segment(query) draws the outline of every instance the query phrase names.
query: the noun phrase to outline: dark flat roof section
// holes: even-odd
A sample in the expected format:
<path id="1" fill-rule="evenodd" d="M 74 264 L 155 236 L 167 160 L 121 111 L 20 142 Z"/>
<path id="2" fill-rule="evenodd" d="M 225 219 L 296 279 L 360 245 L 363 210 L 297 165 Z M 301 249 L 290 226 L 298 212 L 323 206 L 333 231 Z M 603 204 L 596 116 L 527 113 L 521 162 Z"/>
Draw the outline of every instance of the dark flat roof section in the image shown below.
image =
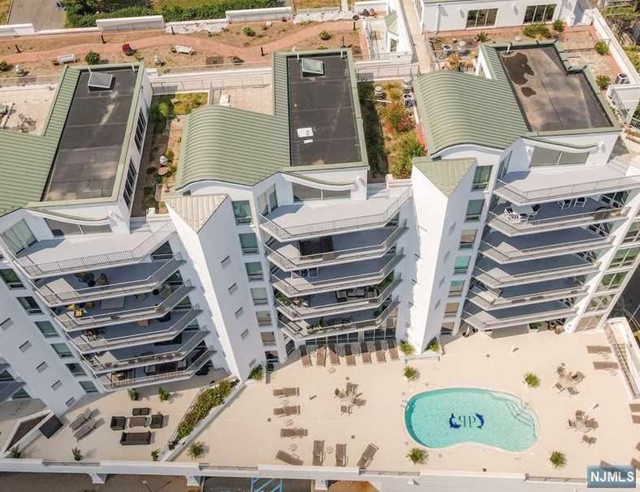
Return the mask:
<path id="1" fill-rule="evenodd" d="M 298 60 L 296 56 L 289 57 L 287 61 L 291 166 L 298 166 L 357 162 L 361 160 L 361 152 L 357 131 L 353 97 L 347 56 L 342 59 L 339 53 L 322 55 L 314 55 L 310 57 L 323 62 L 323 75 L 303 74 L 301 61 L 303 56 Z"/>
<path id="2" fill-rule="evenodd" d="M 118 68 L 99 72 L 115 76 L 110 90 L 93 89 L 88 86 L 90 71 L 85 71 L 80 76 L 55 158 L 43 200 L 50 201 L 84 199 L 110 197 L 112 194 L 137 79 L 137 71 L 130 68 Z"/>
<path id="3" fill-rule="evenodd" d="M 556 48 L 552 46 L 530 48 L 512 49 L 507 55 L 506 51 L 500 51 L 500 60 L 510 81 L 524 116 L 532 131 L 556 131 L 608 127 L 613 126 L 583 71 L 567 72 Z"/>

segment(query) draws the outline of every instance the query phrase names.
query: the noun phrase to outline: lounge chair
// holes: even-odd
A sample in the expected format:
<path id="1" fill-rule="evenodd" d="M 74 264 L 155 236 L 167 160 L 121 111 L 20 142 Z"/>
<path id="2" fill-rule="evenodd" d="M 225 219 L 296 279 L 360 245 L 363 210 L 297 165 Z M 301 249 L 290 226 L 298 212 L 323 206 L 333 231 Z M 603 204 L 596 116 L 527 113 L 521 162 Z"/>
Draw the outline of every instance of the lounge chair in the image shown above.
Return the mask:
<path id="1" fill-rule="evenodd" d="M 591 437 L 584 435 L 582 437 L 582 442 L 584 442 L 588 444 L 589 446 L 593 444 L 597 441 L 597 438 L 595 437 Z"/>
<path id="2" fill-rule="evenodd" d="M 284 397 L 285 395 L 284 389 L 274 389 L 273 392 L 273 396 L 280 397 Z"/>
<path id="3" fill-rule="evenodd" d="M 285 398 L 286 397 L 295 397 L 299 396 L 300 392 L 298 387 L 288 387 L 283 389 Z"/>
<path id="4" fill-rule="evenodd" d="M 147 445 L 151 443 L 151 438 L 152 434 L 149 430 L 145 432 L 123 432 L 120 439 L 120 445 Z"/>
<path id="5" fill-rule="evenodd" d="M 612 353 L 612 350 L 610 346 L 600 345 L 588 345 L 587 348 L 587 352 L 591 354 L 610 353 Z"/>
<path id="6" fill-rule="evenodd" d="M 630 410 L 633 412 L 640 412 L 640 403 L 631 403 L 633 404 L 629 404 Z"/>
<path id="7" fill-rule="evenodd" d="M 563 391 L 565 389 L 563 385 L 559 382 L 554 385 L 554 388 L 558 389 L 558 391 Z"/>
<path id="8" fill-rule="evenodd" d="M 640 415 L 632 415 L 632 422 L 635 424 L 640 424 Z"/>
<path id="9" fill-rule="evenodd" d="M 391 360 L 399 360 L 399 356 L 397 346 L 395 340 L 389 340 L 388 343 L 388 349 Z"/>
<path id="10" fill-rule="evenodd" d="M 381 363 L 385 363 L 386 362 L 386 358 L 384 350 L 380 341 L 376 341 L 375 344 L 375 353 L 377 362 Z"/>
<path id="11" fill-rule="evenodd" d="M 310 356 L 305 346 L 301 346 L 299 350 L 300 354 L 301 360 L 303 367 L 309 367 L 312 365 Z"/>
<path id="12" fill-rule="evenodd" d="M 132 415 L 135 416 L 146 416 L 150 415 L 151 411 L 151 409 L 147 407 L 137 407 L 139 408 L 134 408 L 132 411 Z"/>
<path id="13" fill-rule="evenodd" d="M 164 423 L 164 418 L 163 414 L 159 413 L 151 416 L 150 426 L 148 426 L 152 429 L 159 429 L 163 427 Z"/>
<path id="14" fill-rule="evenodd" d="M 72 430 L 75 431 L 81 427 L 87 420 L 89 420 L 91 414 L 91 410 L 87 408 L 87 409 L 75 418 L 69 425 Z"/>
<path id="15" fill-rule="evenodd" d="M 345 467 L 347 464 L 347 459 L 346 444 L 336 444 L 335 448 L 336 466 L 341 467 Z"/>
<path id="16" fill-rule="evenodd" d="M 593 364 L 594 369 L 601 370 L 605 370 L 618 369 L 618 364 L 615 362 L 610 362 L 595 361 Z"/>
<path id="17" fill-rule="evenodd" d="M 308 433 L 307 429 L 301 428 L 283 428 L 280 432 L 282 438 L 307 437 Z"/>
<path id="18" fill-rule="evenodd" d="M 352 411 L 352 406 L 350 405 L 341 405 L 341 414 L 345 415 L 343 414 L 351 415 Z"/>
<path id="19" fill-rule="evenodd" d="M 340 361 L 336 351 L 336 347 L 334 343 L 330 343 L 328 346 L 329 357 L 331 365 L 339 365 Z"/>
<path id="20" fill-rule="evenodd" d="M 364 364 L 369 364 L 372 362 L 371 355 L 369 351 L 368 346 L 366 342 L 361 342 L 361 353 L 362 359 Z"/>
<path id="21" fill-rule="evenodd" d="M 639 470 L 640 470 L 640 461 L 639 461 L 635 458 L 631 460 L 630 465 L 634 467 Z"/>
<path id="22" fill-rule="evenodd" d="M 355 356 L 353 354 L 352 348 L 350 344 L 346 344 L 344 347 L 345 352 L 345 356 L 346 362 L 348 366 L 355 366 L 356 364 Z"/>
<path id="23" fill-rule="evenodd" d="M 322 466 L 325 457 L 324 450 L 324 441 L 315 440 L 313 447 L 313 466 Z"/>
<path id="24" fill-rule="evenodd" d="M 579 393 L 576 389 L 572 387 L 568 387 L 567 390 L 571 396 L 573 396 L 579 394 Z"/>
<path id="25" fill-rule="evenodd" d="M 284 462 L 290 465 L 299 466 L 303 465 L 303 461 L 294 455 L 293 455 L 281 450 L 276 453 L 276 459 Z"/>
<path id="26" fill-rule="evenodd" d="M 358 468 L 362 469 L 366 469 L 371 463 L 375 455 L 379 448 L 373 444 L 370 443 L 365 450 L 361 456 L 357 464 Z"/>
<path id="27" fill-rule="evenodd" d="M 91 418 L 85 422 L 85 424 L 80 427 L 74 434 L 75 439 L 78 441 L 85 437 L 89 434 L 96 428 L 97 422 Z"/>
<path id="28" fill-rule="evenodd" d="M 113 416 L 112 418 L 111 416 L 110 426 L 111 430 L 123 431 L 125 429 L 126 425 L 126 417 L 122 416 Z"/>
<path id="29" fill-rule="evenodd" d="M 274 415 L 280 416 L 284 416 L 299 415 L 300 413 L 300 406 L 284 406 L 286 407 L 278 408 L 274 409 Z"/>
<path id="30" fill-rule="evenodd" d="M 318 348 L 316 356 L 316 365 L 325 367 L 326 363 L 326 346 L 322 346 Z"/>

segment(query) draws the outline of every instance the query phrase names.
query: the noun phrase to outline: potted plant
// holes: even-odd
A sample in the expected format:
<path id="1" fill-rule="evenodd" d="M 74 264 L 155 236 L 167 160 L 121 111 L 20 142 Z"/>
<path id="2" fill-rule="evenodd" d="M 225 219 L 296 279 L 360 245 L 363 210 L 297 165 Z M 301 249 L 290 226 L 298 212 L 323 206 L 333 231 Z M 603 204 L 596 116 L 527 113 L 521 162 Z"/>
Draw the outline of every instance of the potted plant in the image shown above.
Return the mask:
<path id="1" fill-rule="evenodd" d="M 438 352 L 440 351 L 440 347 L 438 339 L 435 336 L 429 343 L 426 348 L 429 351 Z"/>
<path id="2" fill-rule="evenodd" d="M 331 35 L 328 31 L 324 30 L 319 33 L 319 38 L 324 41 L 331 39 Z"/>
<path id="3" fill-rule="evenodd" d="M 256 381 L 261 381 L 263 378 L 264 374 L 264 370 L 262 365 L 259 365 L 254 368 L 251 372 L 248 378 Z"/>
<path id="4" fill-rule="evenodd" d="M 151 454 L 152 461 L 158 461 L 160 453 L 160 449 L 153 449 L 150 454 Z"/>
<path id="5" fill-rule="evenodd" d="M 554 468 L 561 468 L 565 466 L 566 464 L 566 459 L 565 455 L 561 452 L 557 451 L 553 451 L 550 456 L 549 459 L 550 463 L 552 464 Z"/>
<path id="6" fill-rule="evenodd" d="M 411 366 L 405 366 L 404 371 L 403 369 L 403 374 L 408 381 L 412 381 L 416 380 L 419 376 L 419 372 L 415 367 Z"/>
<path id="7" fill-rule="evenodd" d="M 158 393 L 160 401 L 168 401 L 171 395 L 169 391 L 162 387 L 159 387 L 158 389 Z"/>
<path id="8" fill-rule="evenodd" d="M 531 388 L 535 388 L 539 386 L 540 382 L 539 377 L 534 374 L 530 372 L 529 372 L 524 375 L 524 381 L 527 385 L 527 386 Z"/>
<path id="9" fill-rule="evenodd" d="M 421 448 L 415 447 L 410 449 L 409 453 L 407 454 L 407 458 L 414 464 L 424 464 L 428 456 L 427 451 Z"/>
<path id="10" fill-rule="evenodd" d="M 131 400 L 134 401 L 138 401 L 139 399 L 139 394 L 138 390 L 134 388 L 130 388 L 129 390 L 128 388 L 128 394 Z"/>
<path id="11" fill-rule="evenodd" d="M 9 457 L 13 459 L 19 459 L 23 457 L 22 452 L 18 446 L 15 446 L 11 448 L 9 452 Z"/>
<path id="12" fill-rule="evenodd" d="M 405 340 L 401 340 L 398 346 L 400 350 L 403 354 L 408 356 L 413 354 L 415 353 L 415 349 L 413 345 L 407 341 Z"/>
<path id="13" fill-rule="evenodd" d="M 76 461 L 80 461 L 84 458 L 83 457 L 81 450 L 77 447 L 73 447 L 71 450 L 73 458 Z"/>
<path id="14" fill-rule="evenodd" d="M 204 444 L 201 442 L 197 441 L 193 443 L 192 443 L 189 448 L 187 454 L 192 458 L 196 459 L 200 457 L 204 454 Z"/>
<path id="15" fill-rule="evenodd" d="M 87 64 L 90 65 L 96 65 L 100 63 L 101 59 L 101 57 L 99 53 L 93 51 L 89 51 L 86 55 L 84 59 Z"/>

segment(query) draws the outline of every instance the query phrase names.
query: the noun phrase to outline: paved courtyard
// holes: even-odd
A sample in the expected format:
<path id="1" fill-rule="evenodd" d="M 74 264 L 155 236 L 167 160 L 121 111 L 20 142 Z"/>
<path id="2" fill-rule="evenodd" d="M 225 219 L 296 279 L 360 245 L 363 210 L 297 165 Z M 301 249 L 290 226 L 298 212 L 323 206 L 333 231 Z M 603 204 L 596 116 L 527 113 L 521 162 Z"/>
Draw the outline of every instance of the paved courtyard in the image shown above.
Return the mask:
<path id="1" fill-rule="evenodd" d="M 65 21 L 65 12 L 60 8 L 56 7 L 56 0 L 14 0 L 10 9 L 8 24 L 17 24 L 32 23 L 37 30 L 59 29 L 64 27 Z"/>

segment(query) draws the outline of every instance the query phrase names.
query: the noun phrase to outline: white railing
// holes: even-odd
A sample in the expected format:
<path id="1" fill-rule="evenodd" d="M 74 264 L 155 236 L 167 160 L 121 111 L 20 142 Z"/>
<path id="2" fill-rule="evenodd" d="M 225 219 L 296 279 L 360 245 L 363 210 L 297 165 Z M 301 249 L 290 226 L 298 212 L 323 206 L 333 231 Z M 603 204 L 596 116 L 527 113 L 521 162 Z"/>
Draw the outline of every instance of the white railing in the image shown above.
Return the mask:
<path id="1" fill-rule="evenodd" d="M 564 308 L 550 311 L 527 314 L 515 316 L 499 319 L 495 318 L 490 320 L 482 320 L 476 315 L 471 314 L 467 312 L 463 313 L 468 317 L 464 321 L 476 328 L 480 330 L 491 328 L 498 328 L 512 326 L 529 322 L 546 321 L 569 315 L 575 312 L 575 308 L 571 307 Z"/>
<path id="2" fill-rule="evenodd" d="M 482 241 L 483 248 L 481 251 L 482 254 L 499 262 L 501 261 L 505 262 L 510 260 L 543 257 L 558 253 L 567 254 L 574 252 L 579 252 L 588 249 L 601 248 L 606 247 L 611 243 L 613 238 L 601 236 L 577 241 L 563 243 L 555 245 L 547 245 L 529 248 L 519 249 L 514 249 L 507 251 L 497 246 L 492 245 L 486 241 Z"/>
<path id="3" fill-rule="evenodd" d="M 582 294 L 588 289 L 584 285 L 539 292 L 534 294 L 510 298 L 505 298 L 489 291 L 482 290 L 476 286 L 471 289 L 471 295 L 467 299 L 484 308 L 488 308 L 504 306 L 523 305 L 527 303 L 532 303 L 540 301 L 551 300 L 558 298 L 573 297 Z"/>
<path id="4" fill-rule="evenodd" d="M 597 271 L 600 266 L 600 261 L 592 264 L 576 265 L 555 268 L 530 272 L 515 274 L 508 274 L 504 272 L 500 275 L 490 273 L 477 266 L 472 276 L 482 281 L 482 276 L 485 276 L 494 281 L 500 283 L 509 282 L 507 281 L 518 282 L 529 279 L 546 280 L 565 275 L 573 275 Z"/>

